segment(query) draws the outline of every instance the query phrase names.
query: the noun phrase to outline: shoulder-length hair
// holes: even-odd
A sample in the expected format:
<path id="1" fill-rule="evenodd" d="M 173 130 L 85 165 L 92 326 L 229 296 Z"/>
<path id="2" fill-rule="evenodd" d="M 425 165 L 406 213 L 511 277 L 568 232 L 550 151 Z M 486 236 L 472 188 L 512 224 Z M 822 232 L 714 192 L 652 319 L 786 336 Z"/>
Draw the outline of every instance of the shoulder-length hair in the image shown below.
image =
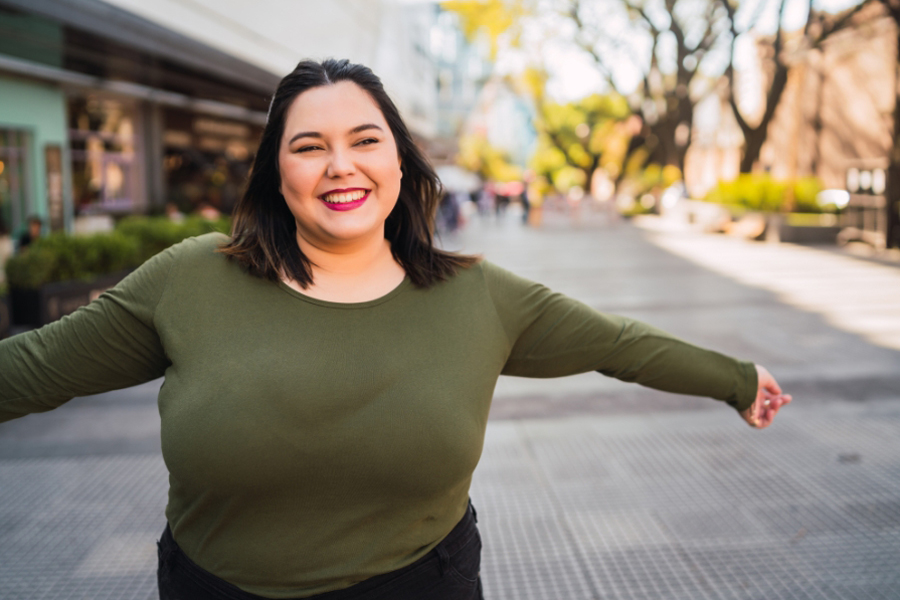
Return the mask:
<path id="1" fill-rule="evenodd" d="M 449 278 L 459 269 L 472 266 L 479 258 L 442 251 L 435 247 L 433 241 L 434 216 L 439 204 L 441 184 L 434 170 L 414 142 L 396 107 L 384 90 L 381 80 L 367 67 L 344 60 L 329 59 L 323 62 L 303 61 L 280 82 L 272 99 L 267 120 L 246 190 L 236 206 L 233 216 L 232 239 L 221 247 L 220 251 L 248 269 L 252 274 L 275 281 L 287 276 L 305 289 L 312 283 L 311 261 L 302 252 L 296 238 L 296 221 L 280 192 L 279 148 L 283 137 L 287 112 L 294 99 L 307 90 L 344 81 L 353 82 L 367 92 L 380 109 L 395 139 L 401 164 L 402 176 L 398 202 L 385 221 L 385 237 L 390 241 L 393 257 L 404 269 L 415 285 L 425 287 Z"/>

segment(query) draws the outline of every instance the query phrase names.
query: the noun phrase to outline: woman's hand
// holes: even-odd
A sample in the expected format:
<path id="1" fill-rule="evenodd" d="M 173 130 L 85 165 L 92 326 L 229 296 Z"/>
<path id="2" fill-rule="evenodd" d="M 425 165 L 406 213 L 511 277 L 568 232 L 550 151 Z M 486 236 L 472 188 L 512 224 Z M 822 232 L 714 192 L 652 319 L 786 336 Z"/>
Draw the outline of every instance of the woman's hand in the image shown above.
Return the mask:
<path id="1" fill-rule="evenodd" d="M 770 425 L 781 407 L 791 402 L 792 396 L 783 394 L 781 388 L 770 373 L 763 366 L 755 365 L 758 377 L 758 386 L 756 399 L 750 407 L 739 414 L 753 427 L 762 429 Z"/>

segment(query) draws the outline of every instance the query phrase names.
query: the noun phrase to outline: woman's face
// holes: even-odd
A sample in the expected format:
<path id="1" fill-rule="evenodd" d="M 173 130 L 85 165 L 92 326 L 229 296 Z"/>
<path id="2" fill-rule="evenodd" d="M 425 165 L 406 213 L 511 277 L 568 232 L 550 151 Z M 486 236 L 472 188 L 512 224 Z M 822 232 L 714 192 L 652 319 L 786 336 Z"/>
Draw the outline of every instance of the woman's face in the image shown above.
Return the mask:
<path id="1" fill-rule="evenodd" d="M 396 142 L 382 112 L 372 98 L 355 83 L 343 81 L 338 83 L 310 89 L 296 97 L 287 111 L 284 132 L 279 152 L 281 191 L 296 221 L 298 236 L 321 249 L 329 249 L 371 239 L 384 239 L 384 222 L 397 202 L 400 189 L 401 170 Z"/>

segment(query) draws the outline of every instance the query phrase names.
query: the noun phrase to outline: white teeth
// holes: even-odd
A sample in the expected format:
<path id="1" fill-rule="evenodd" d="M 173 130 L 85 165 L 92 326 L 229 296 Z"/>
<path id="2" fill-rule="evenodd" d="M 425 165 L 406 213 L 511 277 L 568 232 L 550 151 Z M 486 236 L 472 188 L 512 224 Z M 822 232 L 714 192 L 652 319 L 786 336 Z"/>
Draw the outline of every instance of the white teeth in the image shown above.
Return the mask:
<path id="1" fill-rule="evenodd" d="M 346 203 L 355 201 L 361 199 L 367 192 L 364 190 L 357 190 L 352 192 L 344 193 L 330 194 L 323 196 L 323 200 L 330 203 Z"/>

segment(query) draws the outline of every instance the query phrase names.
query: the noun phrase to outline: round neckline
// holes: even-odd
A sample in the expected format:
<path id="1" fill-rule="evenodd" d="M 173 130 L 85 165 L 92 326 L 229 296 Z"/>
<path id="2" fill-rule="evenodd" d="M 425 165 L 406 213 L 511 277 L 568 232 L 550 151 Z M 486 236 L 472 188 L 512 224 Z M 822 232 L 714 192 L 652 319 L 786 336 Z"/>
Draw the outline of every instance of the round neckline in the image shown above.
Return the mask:
<path id="1" fill-rule="evenodd" d="M 309 296 L 298 291 L 288 285 L 284 281 L 279 279 L 278 284 L 281 289 L 290 295 L 300 300 L 316 305 L 328 308 L 347 309 L 359 309 L 373 307 L 389 301 L 411 286 L 411 281 L 408 275 L 405 275 L 402 281 L 394 288 L 384 295 L 371 300 L 360 302 L 339 302 L 323 300 Z"/>

